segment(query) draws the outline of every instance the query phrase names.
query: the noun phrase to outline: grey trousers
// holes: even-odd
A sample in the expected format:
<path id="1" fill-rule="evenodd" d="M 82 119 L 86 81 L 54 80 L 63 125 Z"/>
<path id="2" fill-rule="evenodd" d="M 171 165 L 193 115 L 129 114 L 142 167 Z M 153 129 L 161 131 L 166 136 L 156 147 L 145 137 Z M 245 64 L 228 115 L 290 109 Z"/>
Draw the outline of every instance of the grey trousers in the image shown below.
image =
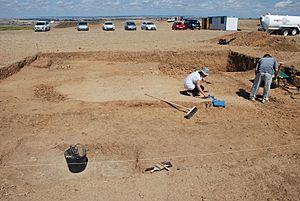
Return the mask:
<path id="1" fill-rule="evenodd" d="M 257 73 L 253 84 L 252 87 L 250 95 L 250 99 L 255 98 L 259 88 L 261 81 L 264 81 L 263 100 L 268 100 L 269 96 L 269 92 L 271 87 L 272 79 L 272 75 L 267 73 Z"/>

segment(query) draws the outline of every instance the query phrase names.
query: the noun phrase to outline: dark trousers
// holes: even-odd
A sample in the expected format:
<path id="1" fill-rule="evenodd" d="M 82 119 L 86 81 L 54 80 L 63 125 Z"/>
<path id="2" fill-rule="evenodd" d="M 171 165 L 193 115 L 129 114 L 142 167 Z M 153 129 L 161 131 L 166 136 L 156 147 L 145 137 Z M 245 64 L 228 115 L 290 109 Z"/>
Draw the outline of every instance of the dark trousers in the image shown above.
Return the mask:
<path id="1" fill-rule="evenodd" d="M 188 90 L 186 91 L 192 93 L 193 96 L 199 96 L 199 91 L 197 87 L 196 87 L 192 90 Z"/>

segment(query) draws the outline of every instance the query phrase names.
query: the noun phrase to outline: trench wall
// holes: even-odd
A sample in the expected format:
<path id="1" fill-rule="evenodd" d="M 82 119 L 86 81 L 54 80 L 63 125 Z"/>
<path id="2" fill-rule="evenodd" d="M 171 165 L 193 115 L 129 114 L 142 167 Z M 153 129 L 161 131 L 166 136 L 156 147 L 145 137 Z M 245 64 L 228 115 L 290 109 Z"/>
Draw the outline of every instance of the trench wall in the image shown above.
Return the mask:
<path id="1" fill-rule="evenodd" d="M 131 62 L 138 63 L 155 62 L 159 63 L 159 70 L 163 73 L 173 77 L 180 77 L 188 73 L 199 69 L 204 66 L 210 67 L 211 72 L 228 72 L 245 71 L 254 69 L 257 61 L 259 58 L 249 56 L 236 52 L 224 50 L 218 50 L 214 51 L 184 51 L 180 52 L 176 51 L 156 51 L 150 52 L 142 51 L 136 52 L 116 51 L 112 52 L 108 51 L 94 52 L 76 52 L 54 53 L 41 53 L 24 59 L 20 61 L 2 68 L 0 68 L 0 80 L 8 77 L 20 71 L 24 67 L 31 64 L 36 67 L 48 68 L 59 63 L 63 63 L 69 60 L 85 60 L 121 62 Z"/>
<path id="2" fill-rule="evenodd" d="M 226 68 L 227 73 L 228 72 L 235 72 L 246 71 L 250 70 L 255 69 L 256 65 L 257 62 L 260 58 L 248 56 L 237 52 L 229 51 L 228 56 L 228 60 Z"/>
<path id="3" fill-rule="evenodd" d="M 36 60 L 38 56 L 36 55 L 28 57 L 20 61 L 4 67 L 0 68 L 0 80 L 4 79 L 18 72 L 25 66 L 30 64 Z"/>

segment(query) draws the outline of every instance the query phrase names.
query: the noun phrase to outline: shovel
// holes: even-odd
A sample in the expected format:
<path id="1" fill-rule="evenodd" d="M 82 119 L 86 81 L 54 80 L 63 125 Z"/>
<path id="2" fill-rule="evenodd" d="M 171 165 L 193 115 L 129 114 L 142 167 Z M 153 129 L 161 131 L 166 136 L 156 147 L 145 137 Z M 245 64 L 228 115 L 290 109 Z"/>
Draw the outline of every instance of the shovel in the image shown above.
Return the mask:
<path id="1" fill-rule="evenodd" d="M 191 108 L 186 107 L 172 102 L 168 101 L 164 99 L 155 97 L 148 94 L 145 94 L 145 95 L 155 99 L 158 99 L 159 100 L 167 103 L 178 109 L 179 108 L 183 109 L 186 113 L 186 115 L 184 116 L 186 119 L 190 119 L 198 110 L 195 106 Z"/>

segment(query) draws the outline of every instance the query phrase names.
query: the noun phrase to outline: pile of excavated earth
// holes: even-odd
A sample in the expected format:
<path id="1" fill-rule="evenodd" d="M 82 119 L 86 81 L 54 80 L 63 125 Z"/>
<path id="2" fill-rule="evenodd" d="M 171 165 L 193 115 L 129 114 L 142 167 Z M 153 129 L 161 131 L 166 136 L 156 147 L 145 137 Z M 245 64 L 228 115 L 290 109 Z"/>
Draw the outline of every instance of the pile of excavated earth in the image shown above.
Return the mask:
<path id="1" fill-rule="evenodd" d="M 245 46 L 258 47 L 275 50 L 278 51 L 286 51 L 295 52 L 300 51 L 299 46 L 297 45 L 295 40 L 288 38 L 280 36 L 277 37 L 269 34 L 265 32 L 257 31 L 253 32 L 238 32 L 231 34 L 227 35 L 224 37 L 218 37 L 214 39 L 210 40 L 214 42 L 219 42 L 219 39 L 225 39 L 228 41 L 232 39 L 234 39 L 230 44 L 230 45 L 239 46 Z"/>

